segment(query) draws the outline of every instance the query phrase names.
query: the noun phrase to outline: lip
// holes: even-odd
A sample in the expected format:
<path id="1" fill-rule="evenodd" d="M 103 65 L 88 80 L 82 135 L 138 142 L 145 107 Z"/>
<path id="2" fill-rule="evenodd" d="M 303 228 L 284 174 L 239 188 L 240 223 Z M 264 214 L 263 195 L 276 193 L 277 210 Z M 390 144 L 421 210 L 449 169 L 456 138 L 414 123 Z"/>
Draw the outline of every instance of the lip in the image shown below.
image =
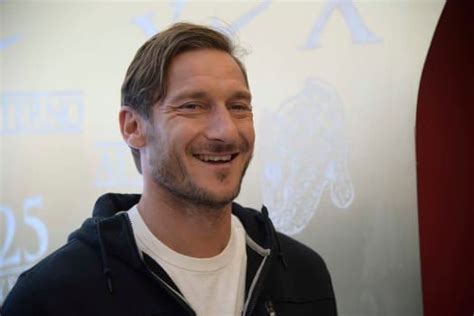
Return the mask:
<path id="1" fill-rule="evenodd" d="M 230 153 L 194 153 L 193 156 L 196 160 L 207 166 L 215 168 L 222 167 L 227 167 L 231 165 L 235 160 L 235 159 L 240 153 L 234 152 L 236 153 L 232 153 L 228 152 Z M 218 162 L 207 162 L 200 159 L 199 156 L 205 156 L 203 155 L 212 156 L 217 156 L 221 157 L 226 156 L 231 156 L 231 160 L 223 162 L 222 161 Z"/>
<path id="2" fill-rule="evenodd" d="M 230 151 L 226 152 L 217 152 L 219 153 L 213 152 L 197 152 L 191 153 L 194 155 L 192 156 L 205 155 L 220 156 L 231 155 L 235 155 L 239 153 L 238 151 Z"/>

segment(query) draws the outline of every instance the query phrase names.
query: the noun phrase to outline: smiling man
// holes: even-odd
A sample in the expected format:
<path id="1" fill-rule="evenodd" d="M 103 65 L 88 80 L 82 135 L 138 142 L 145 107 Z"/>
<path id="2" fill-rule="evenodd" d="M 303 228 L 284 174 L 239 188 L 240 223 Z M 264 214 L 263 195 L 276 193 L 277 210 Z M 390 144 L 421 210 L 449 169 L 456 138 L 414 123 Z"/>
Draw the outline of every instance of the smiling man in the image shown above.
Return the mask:
<path id="1" fill-rule="evenodd" d="M 138 170 L 143 176 L 143 194 L 106 194 L 97 200 L 92 218 L 86 220 L 81 228 L 71 234 L 67 244 L 21 275 L 18 282 L 5 301 L 1 315 L 298 315 L 336 315 L 336 304 L 329 274 L 323 261 L 318 254 L 295 240 L 275 231 L 265 208 L 260 212 L 233 203 L 239 192 L 243 177 L 252 157 L 255 138 L 250 90 L 245 69 L 234 53 L 234 47 L 227 37 L 207 27 L 181 22 L 154 36 L 139 49 L 128 70 L 122 89 L 122 105 L 119 116 L 120 128 L 123 138 L 131 149 Z"/>

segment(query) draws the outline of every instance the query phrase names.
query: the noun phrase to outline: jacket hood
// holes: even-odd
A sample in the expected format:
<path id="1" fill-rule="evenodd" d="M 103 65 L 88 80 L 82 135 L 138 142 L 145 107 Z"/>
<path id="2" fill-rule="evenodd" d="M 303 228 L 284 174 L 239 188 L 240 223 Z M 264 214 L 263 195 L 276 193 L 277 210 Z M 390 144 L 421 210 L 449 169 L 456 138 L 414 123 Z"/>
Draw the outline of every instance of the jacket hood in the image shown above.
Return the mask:
<path id="1" fill-rule="evenodd" d="M 69 236 L 69 240 L 74 239 L 80 239 L 88 243 L 97 244 L 97 223 L 100 223 L 101 230 L 103 235 L 102 238 L 107 239 L 108 234 L 124 228 L 120 225 L 116 224 L 118 217 L 138 203 L 141 197 L 141 194 L 127 194 L 107 193 L 98 198 L 94 206 L 92 216 L 83 223 L 82 227 L 74 232 Z M 261 212 L 248 208 L 243 207 L 237 203 L 232 203 L 232 213 L 237 216 L 245 228 L 248 235 L 262 247 L 269 249 L 273 248 L 275 231 L 273 225 L 269 219 L 267 209 L 263 206 Z"/>
<path id="2" fill-rule="evenodd" d="M 79 240 L 98 250 L 101 256 L 103 268 L 103 272 L 107 277 L 109 284 L 109 290 L 112 291 L 111 278 L 112 272 L 109 265 L 109 257 L 116 257 L 136 269 L 143 268 L 143 262 L 136 244 L 133 234 L 132 228 L 126 212 L 140 201 L 141 194 L 123 194 L 107 193 L 99 198 L 95 204 L 92 217 L 87 219 L 79 229 L 75 231 L 69 236 L 68 241 Z M 237 216 L 245 228 L 248 237 L 247 244 L 249 243 L 249 239 L 261 249 L 275 250 L 285 264 L 280 248 L 279 241 L 273 226 L 268 216 L 267 210 L 263 206 L 261 212 L 248 208 L 245 208 L 236 203 L 232 203 L 232 213 Z M 129 246 L 124 249 L 124 245 Z"/>

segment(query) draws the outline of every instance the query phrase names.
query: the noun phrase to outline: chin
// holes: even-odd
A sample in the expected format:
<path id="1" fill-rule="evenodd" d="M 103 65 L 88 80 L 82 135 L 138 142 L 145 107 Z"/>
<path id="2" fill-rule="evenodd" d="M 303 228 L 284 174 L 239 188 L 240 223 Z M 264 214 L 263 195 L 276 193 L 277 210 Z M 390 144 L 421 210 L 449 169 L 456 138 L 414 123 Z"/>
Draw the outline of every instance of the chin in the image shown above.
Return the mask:
<path id="1" fill-rule="evenodd" d="M 226 199 L 228 197 L 234 197 L 239 193 L 240 189 L 240 183 L 234 183 L 236 182 L 228 183 L 224 183 L 217 181 L 213 182 L 215 183 L 208 183 L 207 185 L 201 186 L 202 190 L 203 190 L 209 193 L 209 194 L 218 198 Z"/>
<path id="2" fill-rule="evenodd" d="M 223 190 L 217 190 L 219 191 L 211 190 L 203 190 L 210 199 L 215 201 L 219 203 L 227 204 L 233 201 L 237 196 L 239 192 L 239 188 L 233 188 L 235 189 Z"/>
<path id="3" fill-rule="evenodd" d="M 204 194 L 201 196 L 204 197 L 203 202 L 205 201 L 204 205 L 205 204 L 209 204 L 209 206 L 220 207 L 224 207 L 233 202 L 233 201 L 238 195 L 240 190 L 240 186 L 234 186 L 227 188 L 220 188 L 216 191 L 216 186 L 213 186 L 212 189 L 209 187 L 201 187 L 199 191 Z"/>

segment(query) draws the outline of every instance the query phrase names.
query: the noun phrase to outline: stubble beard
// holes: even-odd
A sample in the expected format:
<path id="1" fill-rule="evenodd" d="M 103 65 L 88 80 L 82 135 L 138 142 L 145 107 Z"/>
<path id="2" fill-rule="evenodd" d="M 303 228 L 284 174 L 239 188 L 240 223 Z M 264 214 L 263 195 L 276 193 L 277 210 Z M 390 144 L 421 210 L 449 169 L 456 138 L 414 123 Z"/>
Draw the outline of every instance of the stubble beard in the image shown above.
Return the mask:
<path id="1" fill-rule="evenodd" d="M 152 178 L 155 183 L 169 192 L 176 198 L 185 202 L 194 209 L 211 214 L 217 215 L 216 213 L 221 211 L 237 197 L 240 192 L 242 182 L 252 157 L 245 162 L 238 184 L 234 190 L 225 196 L 217 196 L 204 188 L 198 186 L 190 177 L 183 162 L 178 157 L 174 157 L 167 151 L 161 151 L 159 145 L 154 148 L 154 155 L 149 160 Z M 217 175 L 219 181 L 223 181 L 228 176 L 225 172 Z M 160 143 L 159 141 L 155 140 L 155 145 Z"/>

